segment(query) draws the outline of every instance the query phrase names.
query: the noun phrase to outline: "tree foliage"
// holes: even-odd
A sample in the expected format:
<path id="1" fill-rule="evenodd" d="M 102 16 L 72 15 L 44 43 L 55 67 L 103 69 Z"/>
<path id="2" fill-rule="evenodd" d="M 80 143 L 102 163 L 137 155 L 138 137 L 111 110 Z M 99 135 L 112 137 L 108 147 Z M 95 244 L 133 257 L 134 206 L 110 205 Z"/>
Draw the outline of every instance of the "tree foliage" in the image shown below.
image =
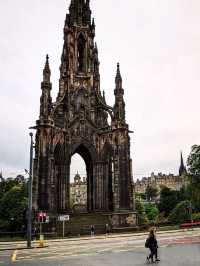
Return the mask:
<path id="1" fill-rule="evenodd" d="M 138 199 L 136 199 L 136 203 L 135 205 L 138 217 L 138 223 L 139 225 L 146 224 L 148 223 L 148 219 L 146 214 L 145 211 L 144 204 Z"/>
<path id="2" fill-rule="evenodd" d="M 183 201 L 177 204 L 175 208 L 173 209 L 168 218 L 168 220 L 172 222 L 173 223 L 182 223 L 186 221 L 186 220 L 190 220 L 191 216 L 190 211 L 190 201 L 186 200 L 187 201 Z"/>
<path id="3" fill-rule="evenodd" d="M 189 156 L 187 161 L 188 169 L 189 174 L 191 175 L 200 177 L 200 145 L 193 145 L 191 149 L 191 152 Z"/>
<path id="4" fill-rule="evenodd" d="M 193 213 L 192 215 L 192 219 L 195 220 L 199 221 L 200 219 L 200 213 Z"/>
<path id="5" fill-rule="evenodd" d="M 152 222 L 156 222 L 157 219 L 159 214 L 159 210 L 158 209 L 155 205 L 156 204 L 149 203 L 145 205 L 145 210 L 148 220 Z"/>
<path id="6" fill-rule="evenodd" d="M 188 186 L 188 192 L 191 199 L 192 203 L 195 208 L 195 209 L 200 211 L 200 146 L 196 145 L 192 146 L 191 152 L 188 158 L 187 164 L 188 166 L 188 171 L 190 182 L 190 183 Z"/>
<path id="7" fill-rule="evenodd" d="M 150 201 L 154 199 L 158 196 L 158 189 L 151 186 L 148 186 L 146 189 L 146 196 L 148 201 Z"/>
<path id="8" fill-rule="evenodd" d="M 14 231 L 21 230 L 21 229 L 25 222 L 25 214 L 27 206 L 27 185 L 26 181 L 23 176 L 18 176 L 14 179 L 10 178 L 6 179 L 2 179 L 0 183 L 0 230 L 5 231 Z"/>
<path id="9" fill-rule="evenodd" d="M 168 216 L 173 209 L 175 208 L 178 203 L 187 199 L 188 199 L 187 191 L 186 191 L 185 187 L 182 187 L 180 191 L 171 190 L 170 188 L 165 187 L 161 189 L 160 196 L 160 201 L 158 205 L 159 211 L 164 214 L 165 217 L 169 217 Z"/>

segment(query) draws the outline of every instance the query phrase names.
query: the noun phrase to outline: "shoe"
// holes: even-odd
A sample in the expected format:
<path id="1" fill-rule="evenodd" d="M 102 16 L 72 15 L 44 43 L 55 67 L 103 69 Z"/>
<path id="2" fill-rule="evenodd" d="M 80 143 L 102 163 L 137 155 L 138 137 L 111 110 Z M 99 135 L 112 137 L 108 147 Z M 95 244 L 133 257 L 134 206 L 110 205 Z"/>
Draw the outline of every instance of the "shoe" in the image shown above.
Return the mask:
<path id="1" fill-rule="evenodd" d="M 146 260 L 149 262 L 149 256 L 147 256 Z"/>
<path id="2" fill-rule="evenodd" d="M 158 258 L 154 261 L 159 262 L 161 260 Z"/>

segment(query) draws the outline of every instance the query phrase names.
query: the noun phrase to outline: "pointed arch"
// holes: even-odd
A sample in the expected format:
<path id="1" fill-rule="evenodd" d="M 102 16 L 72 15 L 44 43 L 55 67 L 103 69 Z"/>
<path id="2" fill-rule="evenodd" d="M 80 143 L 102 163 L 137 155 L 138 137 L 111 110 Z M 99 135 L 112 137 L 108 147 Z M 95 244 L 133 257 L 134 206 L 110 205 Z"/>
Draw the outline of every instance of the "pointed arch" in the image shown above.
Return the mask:
<path id="1" fill-rule="evenodd" d="M 86 51 L 85 53 L 86 47 L 86 41 L 83 33 L 82 32 L 78 34 L 77 43 L 77 60 L 78 68 L 78 72 L 84 72 L 85 68 L 85 57 Z"/>
<path id="2" fill-rule="evenodd" d="M 80 155 L 83 159 L 85 163 L 86 167 L 87 179 L 87 210 L 90 211 L 88 212 L 93 211 L 95 203 L 94 202 L 95 197 L 94 196 L 94 171 L 93 173 L 95 159 L 96 157 L 95 153 L 96 153 L 94 148 L 90 145 L 87 143 L 86 143 L 82 142 L 84 143 L 75 144 L 72 149 L 71 157 L 76 153 Z"/>

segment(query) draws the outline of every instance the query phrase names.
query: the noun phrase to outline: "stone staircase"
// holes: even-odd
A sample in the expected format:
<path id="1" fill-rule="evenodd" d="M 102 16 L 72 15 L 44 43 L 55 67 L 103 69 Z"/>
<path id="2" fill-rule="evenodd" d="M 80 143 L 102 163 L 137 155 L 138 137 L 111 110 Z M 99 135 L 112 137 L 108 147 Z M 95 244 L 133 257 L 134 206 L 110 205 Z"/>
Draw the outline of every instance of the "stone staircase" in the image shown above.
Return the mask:
<path id="1" fill-rule="evenodd" d="M 105 233 L 105 226 L 106 224 L 110 224 L 109 217 L 110 216 L 103 214 L 99 213 L 95 213 L 93 214 L 74 214 L 70 215 L 70 220 L 65 222 L 65 236 L 68 237 L 72 236 L 89 235 L 90 233 L 90 226 L 94 224 L 95 230 L 95 234 L 100 234 Z M 63 222 L 57 222 L 57 235 L 60 237 L 64 236 L 63 235 Z"/>

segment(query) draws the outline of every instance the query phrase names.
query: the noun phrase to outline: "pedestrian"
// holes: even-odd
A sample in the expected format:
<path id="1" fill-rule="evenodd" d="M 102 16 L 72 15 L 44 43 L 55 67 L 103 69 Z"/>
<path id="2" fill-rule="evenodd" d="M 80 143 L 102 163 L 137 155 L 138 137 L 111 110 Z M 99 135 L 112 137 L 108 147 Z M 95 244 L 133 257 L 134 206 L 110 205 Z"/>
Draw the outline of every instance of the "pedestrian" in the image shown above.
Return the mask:
<path id="1" fill-rule="evenodd" d="M 110 228 L 108 224 L 107 223 L 105 228 L 106 230 L 106 236 L 109 235 L 110 231 Z"/>
<path id="2" fill-rule="evenodd" d="M 37 228 L 35 226 L 34 229 L 32 231 L 32 241 L 37 239 Z"/>
<path id="3" fill-rule="evenodd" d="M 91 237 L 94 236 L 94 225 L 91 225 L 90 229 L 91 233 Z"/>
<path id="4" fill-rule="evenodd" d="M 155 228 L 151 228 L 149 234 L 148 238 L 147 238 L 145 243 L 145 247 L 150 249 L 150 254 L 151 255 L 147 256 L 147 261 L 153 263 L 154 261 L 154 255 L 155 257 L 155 262 L 159 262 L 161 260 L 158 257 L 158 251 L 157 253 L 158 246 L 155 232 Z"/>

